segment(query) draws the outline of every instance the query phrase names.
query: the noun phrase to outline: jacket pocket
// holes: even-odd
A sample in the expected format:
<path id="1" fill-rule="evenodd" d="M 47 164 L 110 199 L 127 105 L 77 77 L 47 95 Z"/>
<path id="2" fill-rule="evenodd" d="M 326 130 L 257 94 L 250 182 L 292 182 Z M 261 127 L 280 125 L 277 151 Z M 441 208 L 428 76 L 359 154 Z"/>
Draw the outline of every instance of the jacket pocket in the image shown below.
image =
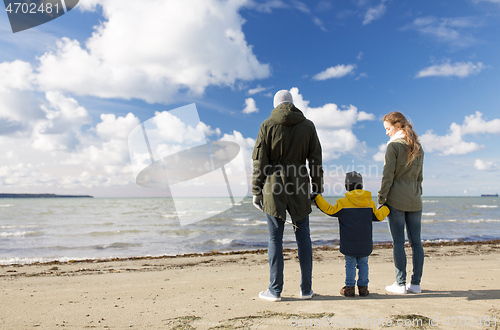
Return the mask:
<path id="1" fill-rule="evenodd" d="M 258 160 L 261 159 L 262 151 L 262 142 L 259 142 L 254 148 L 252 155 L 252 159 L 254 160 Z"/>

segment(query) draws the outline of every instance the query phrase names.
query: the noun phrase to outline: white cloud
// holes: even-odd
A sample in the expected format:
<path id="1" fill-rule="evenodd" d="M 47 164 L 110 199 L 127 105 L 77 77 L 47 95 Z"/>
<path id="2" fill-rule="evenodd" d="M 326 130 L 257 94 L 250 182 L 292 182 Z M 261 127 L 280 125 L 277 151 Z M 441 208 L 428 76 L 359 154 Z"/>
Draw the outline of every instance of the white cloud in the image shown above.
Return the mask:
<path id="1" fill-rule="evenodd" d="M 245 149 L 252 151 L 255 145 L 256 141 L 252 138 L 246 138 L 239 132 L 235 130 L 234 130 L 232 134 L 224 134 L 220 139 L 220 141 L 229 141 L 237 143 L 239 146 Z"/>
<path id="2" fill-rule="evenodd" d="M 100 114 L 101 122 L 97 124 L 95 130 L 98 136 L 107 140 L 116 139 L 126 139 L 128 136 L 131 130 L 140 124 L 139 120 L 132 113 L 128 113 L 125 117 L 117 117 L 113 114 Z"/>
<path id="3" fill-rule="evenodd" d="M 423 35 L 428 36 L 439 42 L 447 43 L 455 47 L 467 47 L 477 43 L 476 38 L 471 35 L 470 30 L 482 25 L 478 22 L 471 18 L 466 17 L 456 18 L 443 18 L 439 19 L 432 16 L 424 17 L 415 19 L 413 23 L 405 28 L 411 28 Z"/>
<path id="4" fill-rule="evenodd" d="M 268 89 L 269 88 L 262 87 L 261 85 L 257 85 L 257 87 L 253 89 L 249 89 L 248 92 L 249 95 L 252 95 L 260 93 Z"/>
<path id="5" fill-rule="evenodd" d="M 32 89 L 32 85 L 34 77 L 33 70 L 31 64 L 29 63 L 18 60 L 11 62 L 6 62 L 0 63 L 0 92 L 5 91 L 8 89 L 24 90 L 28 90 Z"/>
<path id="6" fill-rule="evenodd" d="M 476 112 L 475 114 L 465 117 L 463 125 L 459 125 L 455 123 L 451 123 L 449 133 L 444 136 L 438 136 L 432 131 L 428 131 L 419 138 L 424 148 L 428 152 L 441 152 L 441 155 L 460 155 L 470 153 L 481 149 L 485 147 L 474 142 L 467 142 L 463 140 L 463 136 L 470 134 L 500 134 L 500 120 L 496 119 L 489 121 L 482 120 L 482 113 Z"/>
<path id="7" fill-rule="evenodd" d="M 483 63 L 479 62 L 475 64 L 469 61 L 468 63 L 462 62 L 457 62 L 452 64 L 448 62 L 440 65 L 434 65 L 426 68 L 417 73 L 416 78 L 436 76 L 446 77 L 455 76 L 462 78 L 475 74 L 477 74 L 487 67 Z"/>
<path id="8" fill-rule="evenodd" d="M 317 108 L 313 108 L 309 107 L 310 101 L 304 99 L 297 88 L 293 87 L 290 91 L 294 101 L 294 105 L 302 111 L 307 118 L 315 124 L 322 145 L 323 157 L 325 162 L 339 157 L 347 153 L 359 155 L 363 155 L 366 151 L 366 146 L 365 142 L 360 142 L 352 131 L 352 128 L 360 121 L 376 119 L 374 115 L 358 110 L 355 106 L 351 105 L 342 110 L 335 104 L 329 103 Z"/>
<path id="9" fill-rule="evenodd" d="M 366 13 L 364 18 L 363 25 L 369 24 L 370 23 L 375 20 L 380 18 L 384 15 L 386 11 L 386 7 L 384 3 L 386 2 L 386 0 L 382 0 L 382 2 L 377 6 L 368 9 Z"/>
<path id="10" fill-rule="evenodd" d="M 340 158 L 344 154 L 349 153 L 359 155 L 364 155 L 366 152 L 366 146 L 365 142 L 360 142 L 355 135 L 350 129 L 338 129 L 334 130 L 330 129 L 318 129 L 317 131 L 321 144 L 323 155 L 323 162 L 327 162 L 331 160 Z"/>
<path id="11" fill-rule="evenodd" d="M 35 167 L 30 164 L 18 163 L 11 166 L 0 166 L 0 185 L 3 186 L 13 187 L 16 189 L 27 187 L 33 188 L 38 187 L 45 187 L 45 189 L 49 188 L 57 184 L 57 181 L 49 175 L 41 172 Z"/>
<path id="12" fill-rule="evenodd" d="M 261 12 L 272 13 L 272 9 L 276 9 L 274 8 L 281 9 L 290 7 L 283 1 L 279 0 L 274 0 L 266 1 L 262 3 L 259 3 L 253 0 L 250 0 L 246 2 L 246 7 L 256 10 Z"/>
<path id="13" fill-rule="evenodd" d="M 474 165 L 474 166 L 477 170 L 484 171 L 496 171 L 500 168 L 493 162 L 487 161 L 484 161 L 480 159 L 476 159 Z"/>
<path id="14" fill-rule="evenodd" d="M 255 113 L 259 111 L 260 110 L 256 107 L 256 103 L 254 99 L 252 98 L 247 98 L 245 101 L 245 107 L 242 112 L 245 114 Z"/>
<path id="15" fill-rule="evenodd" d="M 313 21 L 315 25 L 316 25 L 322 30 L 326 32 L 327 30 L 322 20 L 317 17 L 313 17 Z"/>
<path id="16" fill-rule="evenodd" d="M 240 147 L 243 154 L 243 158 L 249 162 L 245 165 L 250 169 L 252 168 L 252 159 L 251 155 L 256 141 L 252 138 L 246 138 L 238 131 L 234 130 L 231 134 L 224 134 L 220 139 L 220 141 L 228 141 L 237 143 Z"/>
<path id="17" fill-rule="evenodd" d="M 260 3 L 256 1 L 252 0 L 246 0 L 244 5 L 245 7 L 253 9 L 262 12 L 268 13 L 272 13 L 272 9 L 293 9 L 297 10 L 302 13 L 308 15 L 312 18 L 314 24 L 324 31 L 327 31 L 321 19 L 313 15 L 312 15 L 311 11 L 307 5 L 303 2 L 296 0 L 288 0 L 287 2 L 280 0 L 267 0 Z M 321 7 L 326 7 L 324 6 L 318 6 Z"/>
<path id="18" fill-rule="evenodd" d="M 49 107 L 42 105 L 41 108 L 46 114 L 46 118 L 42 120 L 37 121 L 33 128 L 32 137 L 32 145 L 34 149 L 45 151 L 66 150 L 70 151 L 80 144 L 81 135 L 80 130 L 83 125 L 91 123 L 91 119 L 86 109 L 78 105 L 77 101 L 72 98 L 68 98 L 58 92 L 46 92 L 46 98 L 49 103 Z"/>
<path id="19" fill-rule="evenodd" d="M 357 80 L 358 80 L 362 78 L 368 78 L 368 74 L 366 73 L 361 73 L 358 75 L 359 76 L 354 79 Z"/>
<path id="20" fill-rule="evenodd" d="M 313 77 L 314 80 L 323 81 L 321 80 L 326 80 L 332 78 L 340 78 L 352 73 L 353 71 L 356 67 L 356 65 L 340 65 L 340 64 L 334 67 L 331 67 L 317 74 Z"/>
<path id="21" fill-rule="evenodd" d="M 4 91 L 0 90 L 0 136 L 14 134 L 29 135 L 31 132 L 31 128 L 35 121 L 40 119 L 45 118 L 45 114 L 40 107 L 40 105 L 36 100 L 32 92 L 28 91 L 21 91 L 14 89 Z"/>
<path id="22" fill-rule="evenodd" d="M 476 134 L 481 133 L 486 134 L 484 133 L 499 134 L 500 132 L 500 119 L 494 119 L 490 121 L 485 121 L 482 117 L 482 113 L 476 110 L 475 114 L 465 117 L 462 127 L 463 134 Z"/>
<path id="23" fill-rule="evenodd" d="M 443 136 L 439 136 L 435 134 L 431 131 L 428 131 L 419 138 L 424 148 L 427 152 L 431 152 L 440 151 L 442 155 L 446 156 L 451 155 L 460 155 L 470 153 L 481 149 L 483 147 L 474 142 L 464 142 L 462 136 L 461 127 L 454 123 L 450 127 L 450 131 L 447 135 Z"/>
<path id="24" fill-rule="evenodd" d="M 35 120 L 46 117 L 36 101 L 32 91 L 34 75 L 31 64 L 18 60 L 11 62 L 6 62 L 0 63 L 0 135 L 25 135 L 31 133 L 31 127 Z"/>
<path id="25" fill-rule="evenodd" d="M 55 51 L 48 52 L 41 56 L 37 80 L 42 90 L 55 90 L 66 91 L 80 95 L 89 95 L 108 98 L 137 98 L 152 102 L 172 102 L 181 90 L 187 90 L 194 95 L 201 95 L 207 86 L 231 86 L 239 80 L 252 80 L 268 77 L 270 73 L 269 66 L 259 62 L 246 41 L 242 29 L 244 21 L 238 13 L 245 2 L 239 1 L 201 0 L 187 2 L 183 0 L 140 2 L 129 0 L 94 0 L 80 6 L 84 10 L 95 10 L 97 5 L 102 6 L 105 20 L 86 42 L 84 48 L 78 41 L 64 38 L 59 41 Z"/>
<path id="26" fill-rule="evenodd" d="M 373 160 L 377 161 L 382 162 L 385 160 L 385 153 L 387 148 L 387 144 L 385 143 L 381 144 L 380 144 L 378 148 L 380 150 L 373 156 Z"/>

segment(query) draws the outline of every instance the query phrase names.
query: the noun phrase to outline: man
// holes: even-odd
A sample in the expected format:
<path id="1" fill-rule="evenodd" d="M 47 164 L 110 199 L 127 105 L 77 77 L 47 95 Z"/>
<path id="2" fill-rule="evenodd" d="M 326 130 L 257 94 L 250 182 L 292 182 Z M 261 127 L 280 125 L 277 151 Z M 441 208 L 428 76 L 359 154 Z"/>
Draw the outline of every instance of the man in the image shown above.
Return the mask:
<path id="1" fill-rule="evenodd" d="M 312 286 L 312 249 L 309 226 L 309 216 L 311 209 L 310 192 L 312 187 L 313 195 L 322 193 L 323 187 L 322 153 L 320 144 L 314 124 L 304 116 L 302 112 L 294 106 L 292 96 L 287 90 L 281 90 L 274 96 L 274 107 L 269 118 L 264 121 L 261 125 L 253 152 L 253 171 L 252 186 L 253 202 L 255 206 L 266 213 L 269 232 L 268 254 L 270 270 L 270 284 L 268 290 L 259 293 L 260 298 L 272 301 L 280 301 L 283 287 L 283 271 L 284 267 L 283 248 L 283 233 L 287 210 L 291 217 L 298 247 L 298 254 L 301 271 L 301 299 L 311 299 L 313 295 Z M 309 174 L 306 166 L 306 159 L 309 166 Z"/>

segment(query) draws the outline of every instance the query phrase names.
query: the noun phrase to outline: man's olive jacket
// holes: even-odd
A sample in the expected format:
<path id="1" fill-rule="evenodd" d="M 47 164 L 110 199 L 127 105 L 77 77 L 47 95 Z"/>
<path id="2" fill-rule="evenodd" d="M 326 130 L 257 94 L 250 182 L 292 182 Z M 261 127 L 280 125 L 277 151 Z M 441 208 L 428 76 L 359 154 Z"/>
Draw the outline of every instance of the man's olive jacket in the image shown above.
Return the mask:
<path id="1" fill-rule="evenodd" d="M 297 222 L 311 213 L 310 191 L 319 195 L 323 190 L 322 152 L 321 147 L 314 124 L 304 116 L 302 112 L 290 103 L 284 103 L 272 110 L 270 117 L 262 123 L 260 129 L 252 155 L 253 163 L 252 192 L 254 196 L 263 193 L 263 210 L 268 214 L 284 220 L 286 219 L 286 210 L 291 216 L 293 222 Z M 306 159 L 309 164 L 306 168 Z"/>

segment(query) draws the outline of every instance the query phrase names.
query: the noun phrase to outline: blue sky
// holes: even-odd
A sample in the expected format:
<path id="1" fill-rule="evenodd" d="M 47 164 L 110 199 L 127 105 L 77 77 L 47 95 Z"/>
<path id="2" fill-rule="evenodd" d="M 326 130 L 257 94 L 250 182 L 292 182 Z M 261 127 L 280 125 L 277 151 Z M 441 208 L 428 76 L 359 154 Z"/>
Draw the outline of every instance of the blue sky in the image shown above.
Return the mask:
<path id="1" fill-rule="evenodd" d="M 273 94 L 280 89 L 291 90 L 298 107 L 317 125 L 323 149 L 329 195 L 341 195 L 344 171 L 355 169 L 364 174 L 366 188 L 376 193 L 379 187 L 385 145 L 387 141 L 381 118 L 390 111 L 401 111 L 410 118 L 426 152 L 424 167 L 424 195 L 471 196 L 499 191 L 499 183 L 500 85 L 500 0 L 398 1 L 394 0 L 270 1 L 244 0 L 221 1 L 215 0 L 181 1 L 82 0 L 74 10 L 55 20 L 35 28 L 12 34 L 6 12 L 0 12 L 0 193 L 79 193 L 97 196 L 163 196 L 165 191 L 138 187 L 134 182 L 128 150 L 128 135 L 139 123 L 181 106 L 195 103 L 207 137 L 212 140 L 225 139 L 239 143 L 248 160 L 261 122 L 270 115 Z"/>

